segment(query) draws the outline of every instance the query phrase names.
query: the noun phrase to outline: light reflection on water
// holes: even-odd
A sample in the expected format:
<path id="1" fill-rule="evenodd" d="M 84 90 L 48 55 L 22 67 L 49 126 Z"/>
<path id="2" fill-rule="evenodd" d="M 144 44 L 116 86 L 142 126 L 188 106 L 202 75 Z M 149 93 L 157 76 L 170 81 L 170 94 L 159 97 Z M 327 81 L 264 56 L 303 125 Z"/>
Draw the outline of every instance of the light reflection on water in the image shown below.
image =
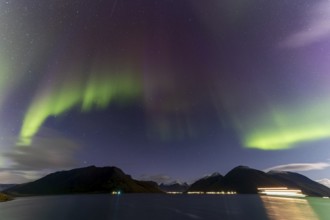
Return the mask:
<path id="1" fill-rule="evenodd" d="M 312 208 L 309 203 L 306 199 L 294 198 L 277 197 L 267 196 L 261 196 L 262 201 L 266 210 L 268 216 L 270 220 L 285 220 L 289 219 L 292 220 L 317 220 L 319 219 Z"/>

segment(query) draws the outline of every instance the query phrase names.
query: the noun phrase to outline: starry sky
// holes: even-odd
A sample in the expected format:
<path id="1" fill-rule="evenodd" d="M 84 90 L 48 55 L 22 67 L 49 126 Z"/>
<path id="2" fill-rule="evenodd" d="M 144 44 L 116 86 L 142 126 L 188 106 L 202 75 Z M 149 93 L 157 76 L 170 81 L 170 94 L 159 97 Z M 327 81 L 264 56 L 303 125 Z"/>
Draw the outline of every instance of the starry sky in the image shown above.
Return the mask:
<path id="1" fill-rule="evenodd" d="M 180 0 L 0 0 L 0 183 L 27 182 L 54 171 L 92 165 L 101 166 L 118 166 L 135 178 L 163 182 L 177 180 L 190 182 L 216 171 L 224 174 L 237 165 L 245 165 L 265 171 L 272 169 L 296 171 L 316 180 L 330 177 L 330 2 L 326 0 L 278 0 L 274 1 L 254 0 L 212 0 L 202 1 Z"/>

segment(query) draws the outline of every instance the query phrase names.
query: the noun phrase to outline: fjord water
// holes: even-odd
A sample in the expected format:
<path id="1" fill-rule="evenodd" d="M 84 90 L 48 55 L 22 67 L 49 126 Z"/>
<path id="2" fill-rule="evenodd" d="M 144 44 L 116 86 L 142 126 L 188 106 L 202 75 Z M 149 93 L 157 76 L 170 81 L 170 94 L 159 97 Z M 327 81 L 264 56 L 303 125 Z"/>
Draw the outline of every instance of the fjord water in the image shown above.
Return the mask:
<path id="1" fill-rule="evenodd" d="M 310 198 L 304 199 L 271 197 L 252 195 L 166 195 L 135 194 L 121 195 L 115 196 L 106 194 L 98 195 L 73 195 L 53 196 L 33 197 L 19 198 L 9 202 L 4 203 L 0 203 L 0 220 L 64 220 L 68 219 L 91 220 L 106 220 L 110 219 L 117 220 L 136 219 L 141 220 L 155 219 L 159 220 L 176 219 L 180 220 L 191 219 L 228 219 L 232 220 L 236 219 L 253 220 L 263 219 L 278 220 L 282 219 L 299 220 L 329 219 L 330 213 L 330 200 L 319 198 Z"/>

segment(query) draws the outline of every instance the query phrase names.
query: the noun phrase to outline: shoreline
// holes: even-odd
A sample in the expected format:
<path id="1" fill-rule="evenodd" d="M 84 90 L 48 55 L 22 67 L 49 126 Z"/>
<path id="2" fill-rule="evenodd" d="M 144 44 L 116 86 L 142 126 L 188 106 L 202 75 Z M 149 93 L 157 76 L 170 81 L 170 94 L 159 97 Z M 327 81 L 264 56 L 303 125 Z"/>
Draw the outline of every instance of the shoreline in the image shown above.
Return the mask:
<path id="1" fill-rule="evenodd" d="M 0 202 L 4 202 L 9 201 L 13 199 L 12 197 L 6 194 L 2 193 L 0 193 Z"/>

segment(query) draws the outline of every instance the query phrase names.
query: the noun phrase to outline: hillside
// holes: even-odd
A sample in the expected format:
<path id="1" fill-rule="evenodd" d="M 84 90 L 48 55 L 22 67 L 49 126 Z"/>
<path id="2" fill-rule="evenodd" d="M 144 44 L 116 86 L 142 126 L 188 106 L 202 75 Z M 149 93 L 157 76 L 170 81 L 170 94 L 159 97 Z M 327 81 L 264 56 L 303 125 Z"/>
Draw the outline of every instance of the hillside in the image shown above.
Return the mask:
<path id="1" fill-rule="evenodd" d="M 200 191 L 204 192 L 211 191 L 234 191 L 241 194 L 254 194 L 258 193 L 258 188 L 263 187 L 285 187 L 289 188 L 300 189 L 305 195 L 322 197 L 325 196 L 330 196 L 330 188 L 326 187 L 321 184 L 314 181 L 300 174 L 291 172 L 283 172 L 271 171 L 267 173 L 259 170 L 254 169 L 244 166 L 239 166 L 229 171 L 225 176 L 217 175 L 213 175 L 209 177 L 202 178 L 193 183 L 187 191 Z"/>
<path id="2" fill-rule="evenodd" d="M 104 167 L 100 168 L 93 166 L 88 167 L 53 173 L 33 182 L 28 183 L 15 186 L 4 191 L 9 194 L 18 196 L 35 195 L 69 194 L 74 193 L 109 193 L 113 191 L 120 191 L 124 193 L 160 193 L 161 191 L 151 183 L 135 180 L 118 168 L 114 167 Z"/>

